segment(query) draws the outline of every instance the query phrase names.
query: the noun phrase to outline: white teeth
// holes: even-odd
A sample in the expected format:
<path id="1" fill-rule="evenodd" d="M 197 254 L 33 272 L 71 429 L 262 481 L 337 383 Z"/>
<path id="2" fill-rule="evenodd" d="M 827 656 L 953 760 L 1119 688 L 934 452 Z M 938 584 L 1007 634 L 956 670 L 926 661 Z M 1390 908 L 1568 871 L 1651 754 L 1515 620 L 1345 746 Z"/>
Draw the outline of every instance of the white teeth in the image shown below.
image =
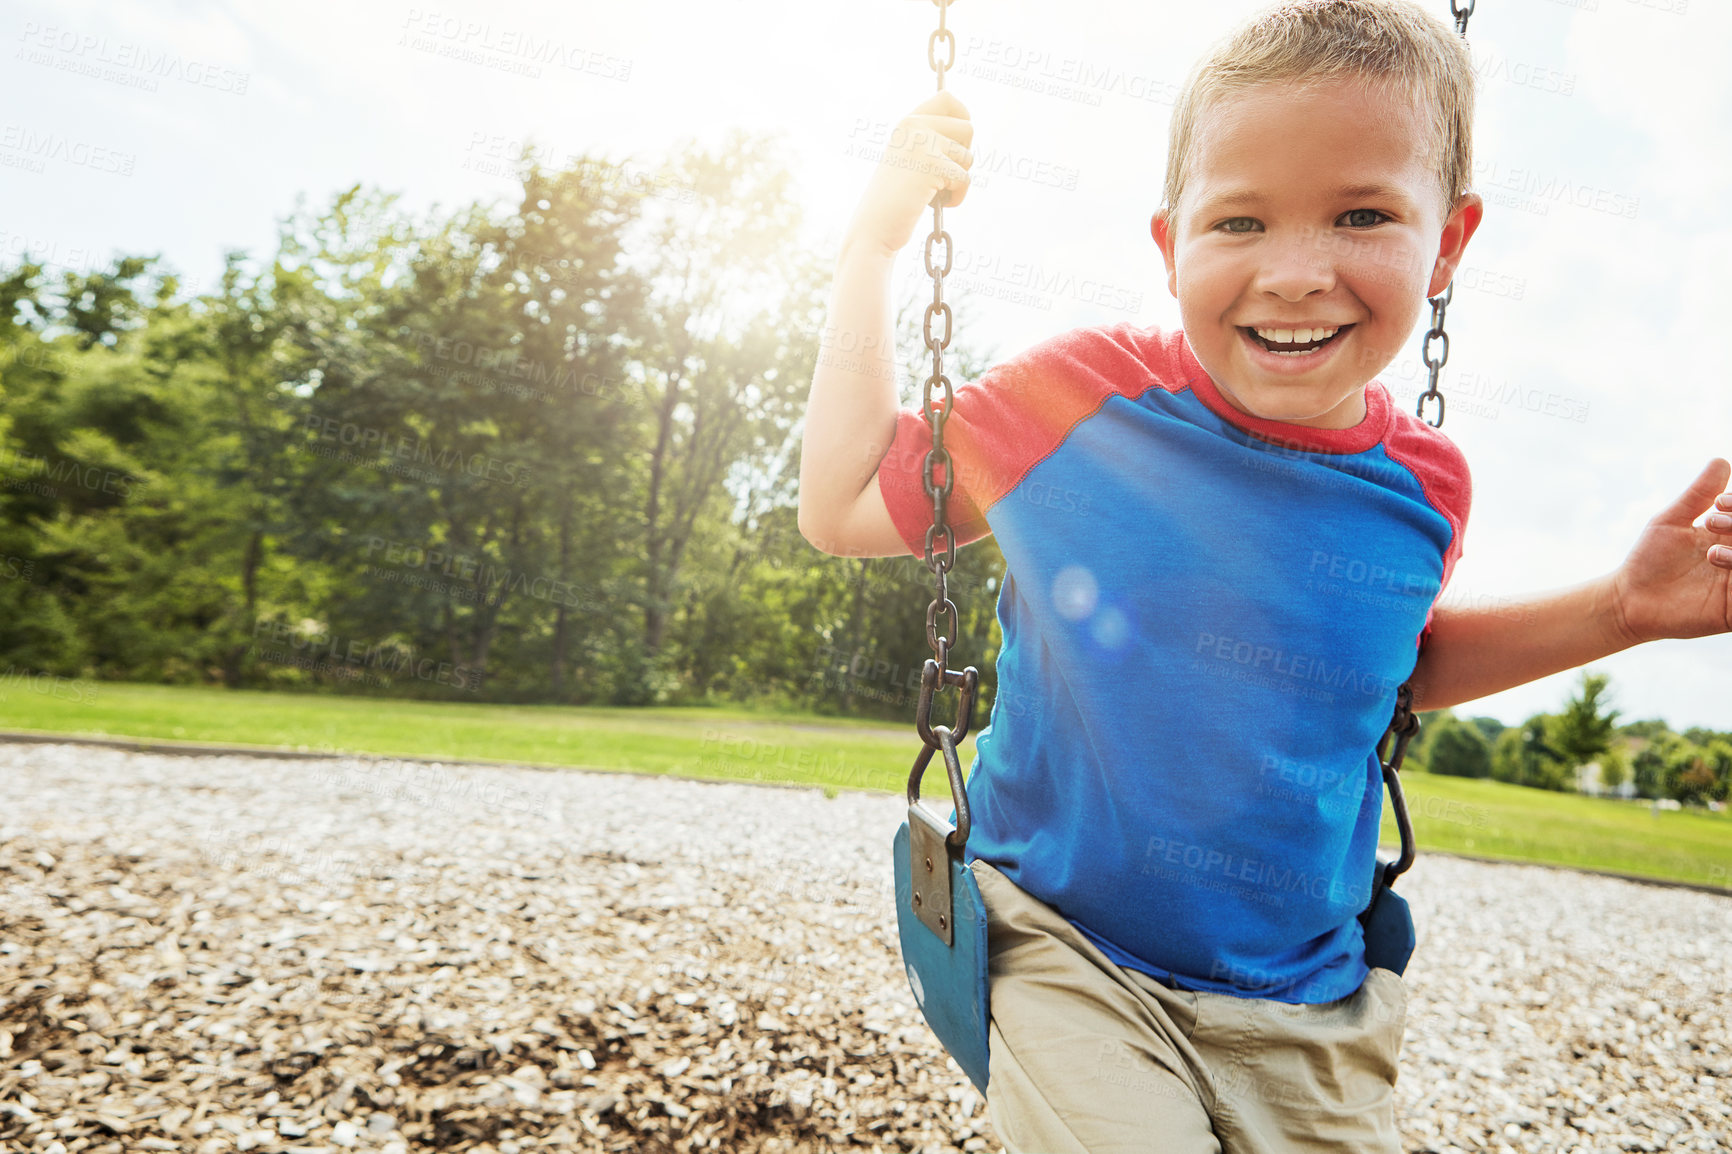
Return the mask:
<path id="1" fill-rule="evenodd" d="M 1286 344 L 1291 343 L 1305 344 L 1330 338 L 1339 331 L 1339 327 L 1331 328 L 1279 329 L 1253 328 L 1257 335 L 1270 342 Z"/>

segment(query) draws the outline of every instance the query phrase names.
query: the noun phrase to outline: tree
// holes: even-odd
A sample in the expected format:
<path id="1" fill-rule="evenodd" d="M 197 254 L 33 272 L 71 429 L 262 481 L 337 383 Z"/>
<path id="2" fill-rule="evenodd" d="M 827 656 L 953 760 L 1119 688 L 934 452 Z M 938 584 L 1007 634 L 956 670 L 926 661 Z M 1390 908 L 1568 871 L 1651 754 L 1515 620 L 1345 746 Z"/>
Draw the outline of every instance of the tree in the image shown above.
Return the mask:
<path id="1" fill-rule="evenodd" d="M 1630 780 L 1632 770 L 1627 745 L 1620 743 L 1610 747 L 1599 759 L 1600 773 L 1600 783 L 1606 792 L 1616 794 L 1621 786 Z"/>
<path id="2" fill-rule="evenodd" d="M 1732 799 L 1732 741 L 1722 737 L 1709 742 L 1706 748 L 1707 760 L 1715 775 L 1715 784 L 1711 792 L 1712 798 L 1722 802 Z"/>
<path id="3" fill-rule="evenodd" d="M 1672 732 L 1665 722 L 1659 719 L 1648 719 L 1628 723 L 1619 727 L 1618 732 L 1625 737 L 1651 740 Z"/>
<path id="4" fill-rule="evenodd" d="M 1651 799 L 1671 796 L 1667 773 L 1667 764 L 1674 747 L 1683 741 L 1674 734 L 1669 733 L 1651 740 L 1635 754 L 1631 761 L 1631 769 L 1637 797 Z"/>
<path id="5" fill-rule="evenodd" d="M 827 558 L 805 542 L 794 522 L 799 418 L 819 345 L 827 271 L 798 236 L 783 169 L 765 144 L 737 139 L 720 152 L 693 150 L 661 167 L 652 189 L 589 157 L 562 171 L 527 165 L 516 203 L 406 215 L 393 195 L 356 186 L 282 221 L 276 253 L 261 262 L 232 252 L 219 287 L 186 301 L 149 257 L 127 257 L 93 273 L 50 278 L 28 261 L 0 275 L 0 660 L 44 671 L 131 679 L 442 693 L 402 671 L 390 656 L 429 654 L 481 673 L 491 697 L 633 702 L 727 696 L 908 719 L 926 645 L 931 578 L 918 557 Z M 992 539 L 961 549 L 949 577 L 957 658 L 982 670 L 976 727 L 995 703 L 996 610 L 1005 560 Z M 953 381 L 978 377 L 988 358 L 956 341 L 945 358 Z M 901 403 L 914 404 L 926 361 L 918 340 L 901 340 L 910 362 Z M 924 301 L 902 310 L 898 336 L 917 334 Z"/>
<path id="6" fill-rule="evenodd" d="M 1549 715 L 1537 714 L 1527 719 L 1522 725 L 1503 731 L 1493 749 L 1492 775 L 1495 779 L 1536 788 L 1566 790 L 1570 788 L 1569 767 L 1562 756 L 1548 740 Z"/>
<path id="7" fill-rule="evenodd" d="M 1610 676 L 1583 671 L 1578 690 L 1567 703 L 1564 710 L 1549 727 L 1551 743 L 1570 768 L 1589 763 L 1608 749 L 1616 729 L 1618 710 L 1606 708 Z"/>
<path id="8" fill-rule="evenodd" d="M 1488 744 L 1495 742 L 1507 727 L 1498 719 L 1486 716 L 1477 716 L 1470 719 L 1472 725 L 1477 729 Z"/>
<path id="9" fill-rule="evenodd" d="M 1491 746 L 1475 725 L 1456 722 L 1443 728 L 1434 741 L 1430 751 L 1429 768 L 1432 773 L 1466 777 L 1483 778 L 1492 776 Z"/>
<path id="10" fill-rule="evenodd" d="M 1714 796 L 1717 783 L 1715 769 L 1703 747 L 1689 742 L 1682 742 L 1675 746 L 1666 761 L 1665 770 L 1669 794 L 1682 803 L 1700 805 Z"/>
<path id="11" fill-rule="evenodd" d="M 693 147 L 670 164 L 657 183 L 690 191 L 690 201 L 658 203 L 646 231 L 643 274 L 652 288 L 634 326 L 633 352 L 646 422 L 640 460 L 628 475 L 642 511 L 636 601 L 641 614 L 641 638 L 615 699 L 624 705 L 659 700 L 668 692 L 669 656 L 663 652 L 670 626 L 691 592 L 685 586 L 687 554 L 703 519 L 728 518 L 732 504 L 725 482 L 744 473 L 774 473 L 795 427 L 810 381 L 804 368 L 814 360 L 818 325 L 798 323 L 821 312 L 826 274 L 797 243 L 798 214 L 790 200 L 787 173 L 768 144 L 735 134 L 717 153 Z"/>
<path id="12" fill-rule="evenodd" d="M 1443 730 L 1457 721 L 1450 709 L 1422 712 L 1418 714 L 1419 730 L 1409 742 L 1404 765 L 1408 767 L 1429 772 L 1431 751 L 1436 740 Z"/>
<path id="13" fill-rule="evenodd" d="M 627 455 L 641 451 L 635 427 L 642 414 L 627 391 L 631 318 L 641 310 L 646 281 L 623 262 L 628 231 L 642 215 L 642 199 L 620 186 L 618 166 L 585 155 L 563 170 L 548 172 L 532 161 L 523 174 L 523 194 L 514 218 L 487 237 L 520 299 L 516 324 L 521 334 L 497 384 L 501 403 L 522 402 L 534 410 L 542 432 L 533 442 L 538 517 L 545 523 L 548 572 L 566 588 L 588 591 L 588 595 L 553 599 L 545 664 L 552 699 L 571 700 L 573 679 L 597 691 L 596 652 L 617 649 L 620 630 L 602 609 L 603 590 L 618 580 L 623 561 L 620 543 L 633 539 L 633 509 L 609 480 L 623 471 Z"/>

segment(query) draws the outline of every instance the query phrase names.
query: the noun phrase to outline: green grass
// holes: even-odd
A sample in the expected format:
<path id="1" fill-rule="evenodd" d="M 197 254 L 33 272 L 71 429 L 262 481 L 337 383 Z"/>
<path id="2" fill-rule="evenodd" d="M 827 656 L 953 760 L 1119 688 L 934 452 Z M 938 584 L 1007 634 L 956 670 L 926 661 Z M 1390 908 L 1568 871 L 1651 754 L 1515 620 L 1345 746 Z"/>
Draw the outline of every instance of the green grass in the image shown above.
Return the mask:
<path id="1" fill-rule="evenodd" d="M 1415 773 L 1404 776 L 1404 787 L 1420 849 L 1629 874 L 1660 879 L 1732 887 L 1732 817 L 1698 810 L 1662 811 L 1654 816 L 1649 803 L 1617 801 L 1537 790 L 1497 782 Z M 1382 841 L 1391 846 L 1398 844 L 1397 832 L 1386 808 Z"/>
<path id="2" fill-rule="evenodd" d="M 0 678 L 0 729 L 464 760 L 505 761 L 717 779 L 901 792 L 919 742 L 912 725 L 738 709 L 514 706 L 79 682 Z M 1732 887 L 1732 816 L 1696 811 L 1650 813 L 1649 806 L 1539 791 L 1499 783 L 1411 773 L 1404 780 L 1421 849 Z M 921 792 L 936 804 L 948 797 L 941 761 L 933 759 Z M 1384 844 L 1395 845 L 1394 824 L 1385 815 Z M 961 749 L 963 767 L 972 759 L 972 734 Z M 938 712 L 948 719 L 954 695 L 946 694 Z"/>
<path id="3" fill-rule="evenodd" d="M 902 792 L 919 743 L 911 718 L 904 724 L 723 708 L 623 708 L 495 705 L 458 702 L 419 702 L 374 698 L 8 678 L 0 680 L 0 729 L 312 750 L 608 769 L 704 778 Z M 923 778 L 922 797 L 948 797 L 941 759 L 936 758 Z M 961 746 L 963 767 L 972 759 L 973 733 Z M 954 710 L 953 693 L 939 699 L 943 718 Z"/>

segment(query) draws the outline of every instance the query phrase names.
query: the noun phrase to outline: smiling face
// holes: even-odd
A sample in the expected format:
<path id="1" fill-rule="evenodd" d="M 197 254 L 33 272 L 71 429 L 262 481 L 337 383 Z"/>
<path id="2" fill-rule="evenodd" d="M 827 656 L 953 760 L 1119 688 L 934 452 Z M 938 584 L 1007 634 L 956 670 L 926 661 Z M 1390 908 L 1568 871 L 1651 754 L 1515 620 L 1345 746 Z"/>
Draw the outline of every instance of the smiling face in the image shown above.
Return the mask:
<path id="1" fill-rule="evenodd" d="M 1204 113 L 1195 136 L 1195 153 L 1181 202 L 1171 216 L 1160 212 L 1152 222 L 1192 350 L 1230 404 L 1251 416 L 1322 428 L 1350 428 L 1364 417 L 1363 385 L 1398 355 L 1426 300 L 1446 287 L 1482 212 L 1478 197 L 1467 195 L 1445 217 L 1429 122 L 1410 101 L 1379 82 L 1341 80 L 1309 84 L 1265 83 L 1223 99 Z"/>

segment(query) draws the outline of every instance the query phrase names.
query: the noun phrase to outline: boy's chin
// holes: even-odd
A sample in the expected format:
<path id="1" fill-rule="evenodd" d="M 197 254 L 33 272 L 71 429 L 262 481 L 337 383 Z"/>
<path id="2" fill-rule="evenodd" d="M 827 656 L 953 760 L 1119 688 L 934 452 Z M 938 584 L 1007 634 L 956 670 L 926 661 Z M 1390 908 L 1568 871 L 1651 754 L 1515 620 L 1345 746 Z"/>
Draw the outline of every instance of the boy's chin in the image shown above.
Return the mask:
<path id="1" fill-rule="evenodd" d="M 1335 429 L 1351 428 L 1364 420 L 1363 384 L 1345 392 L 1322 393 L 1313 389 L 1235 388 L 1217 383 L 1222 395 L 1235 409 L 1260 419 L 1308 427 Z"/>

